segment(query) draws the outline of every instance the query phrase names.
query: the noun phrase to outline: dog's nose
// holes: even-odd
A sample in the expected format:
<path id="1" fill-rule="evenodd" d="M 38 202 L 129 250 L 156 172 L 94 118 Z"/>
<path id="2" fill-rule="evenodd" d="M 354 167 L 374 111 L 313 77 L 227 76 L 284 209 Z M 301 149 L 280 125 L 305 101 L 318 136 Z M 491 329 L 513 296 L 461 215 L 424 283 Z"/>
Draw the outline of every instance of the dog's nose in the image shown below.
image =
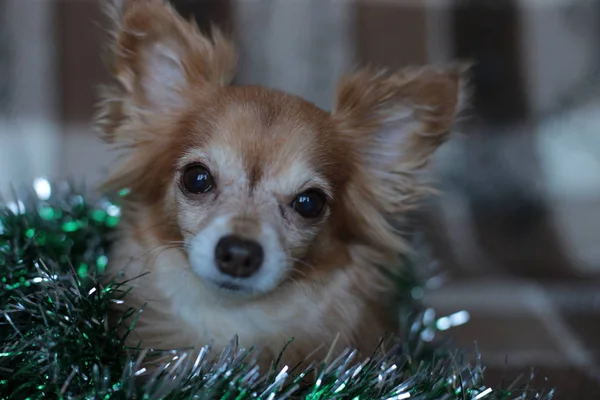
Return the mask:
<path id="1" fill-rule="evenodd" d="M 218 243 L 215 249 L 215 258 L 217 266 L 221 272 L 234 277 L 246 278 L 251 276 L 259 269 L 263 262 L 264 254 L 262 246 L 258 243 L 254 241 L 245 239 L 235 235 L 229 235 L 221 238 Z"/>

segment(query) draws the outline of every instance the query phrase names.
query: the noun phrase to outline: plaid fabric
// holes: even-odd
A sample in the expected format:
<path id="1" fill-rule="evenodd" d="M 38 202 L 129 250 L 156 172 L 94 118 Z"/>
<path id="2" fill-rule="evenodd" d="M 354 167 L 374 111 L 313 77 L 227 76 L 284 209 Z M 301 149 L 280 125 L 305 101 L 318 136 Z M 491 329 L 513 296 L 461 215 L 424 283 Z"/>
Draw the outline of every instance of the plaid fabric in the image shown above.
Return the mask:
<path id="1" fill-rule="evenodd" d="M 600 275 L 600 229 L 600 171 L 600 99 L 592 99 L 573 110 L 528 126 L 505 128 L 503 134 L 473 131 L 458 137 L 439 153 L 434 168 L 434 177 L 443 194 L 434 201 L 434 209 L 427 217 L 433 239 L 449 264 L 460 270 L 509 272 L 521 276 L 555 278 Z"/>

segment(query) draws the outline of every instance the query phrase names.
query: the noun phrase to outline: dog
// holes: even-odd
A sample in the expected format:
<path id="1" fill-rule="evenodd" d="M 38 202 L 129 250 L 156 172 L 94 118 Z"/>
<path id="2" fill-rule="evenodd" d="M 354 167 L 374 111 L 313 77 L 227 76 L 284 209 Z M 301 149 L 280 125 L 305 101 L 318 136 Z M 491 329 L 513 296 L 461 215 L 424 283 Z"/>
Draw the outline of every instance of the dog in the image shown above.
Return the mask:
<path id="1" fill-rule="evenodd" d="M 104 190 L 130 190 L 123 200 L 122 219 L 111 255 L 107 275 L 126 277 L 130 291 L 121 307 L 144 308 L 126 342 L 131 346 L 154 349 L 194 348 L 210 344 L 215 351 L 225 348 L 237 334 L 240 346 L 257 349 L 260 366 L 267 367 L 289 343 L 281 361 L 289 365 L 322 359 L 332 352 L 351 347 L 368 356 L 387 333 L 397 331 L 398 318 L 393 305 L 394 284 L 389 277 L 409 249 L 396 224 L 430 191 L 425 171 L 432 154 L 446 140 L 465 101 L 465 65 L 408 67 L 391 73 L 367 68 L 346 75 L 339 83 L 331 111 L 325 111 L 296 96 L 258 86 L 235 86 L 231 83 L 237 69 L 234 44 L 216 27 L 205 35 L 162 0 L 123 0 L 112 12 L 112 37 L 108 61 L 113 83 L 104 88 L 96 122 L 106 140 L 122 150 L 120 162 L 105 180 Z"/>

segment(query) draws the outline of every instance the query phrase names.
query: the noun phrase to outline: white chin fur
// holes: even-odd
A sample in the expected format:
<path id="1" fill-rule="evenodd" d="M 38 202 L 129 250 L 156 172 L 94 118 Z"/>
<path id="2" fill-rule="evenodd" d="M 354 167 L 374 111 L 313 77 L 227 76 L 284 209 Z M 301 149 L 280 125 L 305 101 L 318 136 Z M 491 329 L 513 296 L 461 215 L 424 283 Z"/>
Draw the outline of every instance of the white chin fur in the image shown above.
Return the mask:
<path id="1" fill-rule="evenodd" d="M 285 253 L 281 246 L 277 235 L 274 229 L 268 226 L 262 226 L 260 237 L 255 238 L 263 247 L 265 257 L 262 266 L 253 276 L 246 278 L 237 278 L 221 273 L 215 263 L 215 248 L 220 238 L 231 233 L 227 224 L 232 216 L 222 216 L 215 219 L 206 227 L 189 240 L 188 246 L 189 252 L 189 261 L 192 269 L 208 286 L 212 286 L 219 291 L 232 295 L 246 295 L 267 293 L 275 289 L 287 275 L 289 267 Z"/>

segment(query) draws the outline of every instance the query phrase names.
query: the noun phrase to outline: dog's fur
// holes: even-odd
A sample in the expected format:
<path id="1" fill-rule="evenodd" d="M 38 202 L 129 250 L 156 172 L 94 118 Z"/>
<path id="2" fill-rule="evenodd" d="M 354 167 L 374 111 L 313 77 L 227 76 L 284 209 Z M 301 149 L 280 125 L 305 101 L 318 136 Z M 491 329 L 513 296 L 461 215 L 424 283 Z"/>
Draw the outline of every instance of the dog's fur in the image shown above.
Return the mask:
<path id="1" fill-rule="evenodd" d="M 210 36 L 203 35 L 193 23 L 183 20 L 164 0 L 125 0 L 113 10 L 114 34 L 109 62 L 116 83 L 105 90 L 97 121 L 107 140 L 125 148 L 123 163 L 107 178 L 106 189 L 130 188 L 122 212 L 123 219 L 108 270 L 114 275 L 123 272 L 133 289 L 126 299 L 125 306 L 146 307 L 129 339 L 130 345 L 167 349 L 212 344 L 218 351 L 238 333 L 242 346 L 257 346 L 266 364 L 292 339 L 283 362 L 294 363 L 312 354 L 313 359 L 323 357 L 335 341 L 337 348 L 352 347 L 369 354 L 386 331 L 394 331 L 397 322 L 388 302 L 392 288 L 381 266 L 398 267 L 398 256 L 408 250 L 394 226 L 394 217 L 404 215 L 428 189 L 421 176 L 431 154 L 446 138 L 463 100 L 464 68 L 408 68 L 391 74 L 364 69 L 345 77 L 339 85 L 332 112 L 326 112 L 297 97 L 274 90 L 253 86 L 231 87 L 236 58 L 232 44 L 215 28 Z M 210 280 L 221 278 L 213 260 L 214 245 L 221 235 L 232 232 L 257 240 L 265 250 L 265 264 L 257 274 L 243 282 L 244 294 L 234 293 L 215 287 Z M 184 194 L 179 185 L 182 168 L 195 161 L 207 165 L 217 183 L 214 192 L 191 196 Z M 328 196 L 324 214 L 314 220 L 304 220 L 289 207 L 298 192 L 316 187 Z"/>

